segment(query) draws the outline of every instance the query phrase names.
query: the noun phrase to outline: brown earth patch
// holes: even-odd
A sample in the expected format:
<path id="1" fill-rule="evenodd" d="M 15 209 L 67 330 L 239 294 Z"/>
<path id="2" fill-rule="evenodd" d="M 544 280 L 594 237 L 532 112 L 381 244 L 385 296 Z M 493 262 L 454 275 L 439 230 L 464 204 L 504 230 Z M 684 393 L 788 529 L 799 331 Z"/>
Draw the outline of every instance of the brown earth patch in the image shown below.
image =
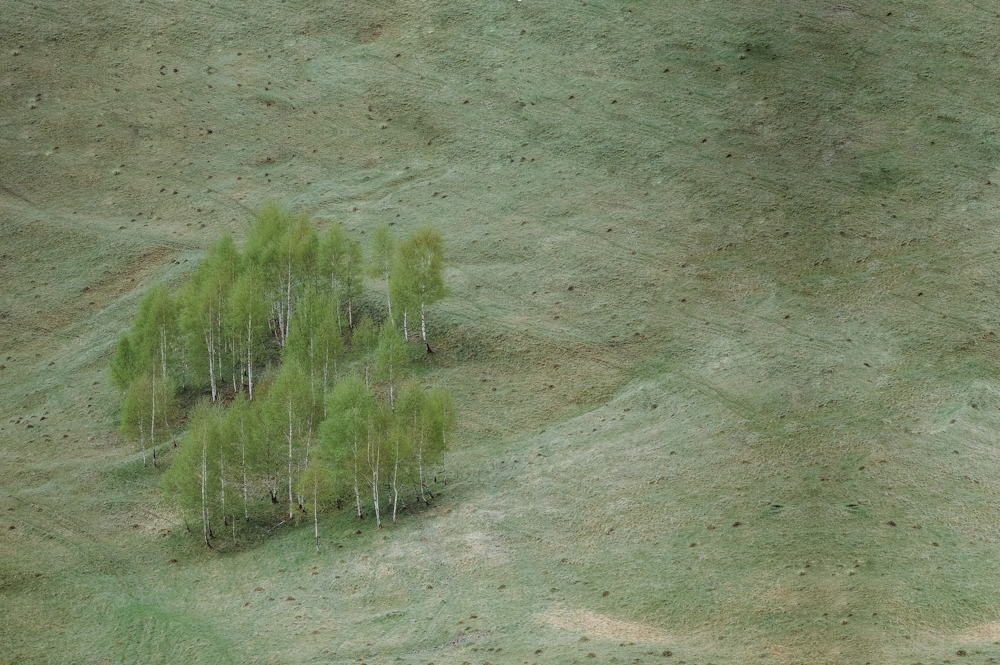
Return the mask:
<path id="1" fill-rule="evenodd" d="M 580 631 L 591 637 L 613 640 L 664 643 L 675 641 L 655 627 L 640 623 L 617 620 L 585 610 L 558 610 L 553 612 L 535 615 L 537 621 L 559 629 Z"/>

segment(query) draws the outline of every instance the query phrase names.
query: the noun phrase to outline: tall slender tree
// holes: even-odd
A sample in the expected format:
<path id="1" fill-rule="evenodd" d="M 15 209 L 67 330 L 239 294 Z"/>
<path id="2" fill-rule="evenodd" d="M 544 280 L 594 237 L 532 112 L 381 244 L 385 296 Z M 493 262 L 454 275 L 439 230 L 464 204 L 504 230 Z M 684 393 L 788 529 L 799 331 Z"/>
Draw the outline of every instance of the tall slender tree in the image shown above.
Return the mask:
<path id="1" fill-rule="evenodd" d="M 219 385 L 225 381 L 223 370 L 227 336 L 231 331 L 225 320 L 228 295 L 239 269 L 239 254 L 230 236 L 226 235 L 209 249 L 208 254 L 182 289 L 178 297 L 181 308 L 181 323 L 187 346 L 187 355 L 204 376 L 208 376 L 213 401 L 217 400 Z M 231 366 L 239 367 L 233 352 Z"/>
<path id="2" fill-rule="evenodd" d="M 405 239 L 400 245 L 390 278 L 390 291 L 395 293 L 396 302 L 403 301 L 404 312 L 411 307 L 419 306 L 421 325 L 421 335 L 427 350 L 431 350 L 427 341 L 426 324 L 426 308 L 446 295 L 442 272 L 444 251 L 443 239 L 439 231 L 432 227 L 424 227 L 416 231 Z"/>
<path id="3" fill-rule="evenodd" d="M 251 266 L 237 278 L 229 294 L 226 321 L 231 328 L 230 335 L 236 344 L 236 355 L 240 360 L 240 385 L 247 385 L 249 399 L 253 401 L 254 371 L 262 362 L 265 352 L 264 342 L 267 336 L 267 309 L 262 297 L 264 287 L 258 271 L 255 266 Z"/>
<path id="4" fill-rule="evenodd" d="M 323 448 L 323 457 L 341 466 L 352 481 L 358 517 L 363 519 L 363 510 L 360 490 L 367 451 L 370 419 L 373 411 L 376 407 L 374 398 L 362 378 L 355 373 L 345 377 L 335 384 L 328 398 L 328 412 L 331 416 L 320 426 L 320 436 Z"/>
<path id="5" fill-rule="evenodd" d="M 156 434 L 169 431 L 169 423 L 177 414 L 177 405 L 171 380 L 159 378 L 159 368 L 152 368 L 141 375 L 131 383 L 122 402 L 120 433 L 128 438 L 139 439 L 143 457 L 143 465 L 147 466 L 147 440 L 152 453 L 153 466 L 156 467 Z"/>
<path id="6" fill-rule="evenodd" d="M 109 365 L 109 378 L 113 386 L 119 390 L 123 396 L 130 386 L 143 372 L 143 366 L 134 347 L 129 333 L 124 332 L 119 335 L 116 347 L 116 351 Z"/>
<path id="7" fill-rule="evenodd" d="M 372 243 L 369 264 L 369 275 L 376 279 L 384 280 L 386 291 L 388 316 L 391 324 L 395 325 L 392 306 L 392 298 L 389 287 L 390 276 L 395 258 L 395 240 L 387 224 L 383 224 L 376 227 L 372 234 Z"/>
<path id="8" fill-rule="evenodd" d="M 395 400 L 396 386 L 400 380 L 405 369 L 408 359 L 407 349 L 404 341 L 398 330 L 394 326 L 384 323 L 379 330 L 378 344 L 375 350 L 374 373 L 376 381 L 387 382 L 390 408 L 395 410 Z"/>
<path id="9" fill-rule="evenodd" d="M 162 485 L 165 495 L 177 504 L 185 513 L 199 515 L 202 526 L 203 541 L 207 547 L 212 547 L 211 540 L 214 536 L 212 525 L 218 514 L 221 483 L 218 464 L 219 450 L 221 443 L 221 415 L 219 407 L 203 400 L 194 409 L 185 435 L 168 471 L 164 474 Z"/>
<path id="10" fill-rule="evenodd" d="M 348 238 L 339 224 L 334 223 L 328 227 L 320 240 L 317 258 L 317 265 L 323 279 L 328 283 L 337 300 L 339 317 L 342 309 L 346 307 L 346 319 L 348 327 L 353 327 L 353 301 L 359 294 L 364 273 L 363 256 L 360 243 L 357 239 Z M 343 327 L 343 319 L 338 319 Z"/>
<path id="11" fill-rule="evenodd" d="M 307 465 L 309 440 L 312 434 L 309 424 L 310 400 L 305 373 L 297 363 L 286 361 L 283 365 L 270 389 L 264 405 L 264 417 L 267 430 L 267 436 L 283 438 L 287 446 L 287 480 L 288 492 L 289 518 L 294 517 L 295 509 L 299 502 L 295 501 L 294 487 L 297 478 Z"/>

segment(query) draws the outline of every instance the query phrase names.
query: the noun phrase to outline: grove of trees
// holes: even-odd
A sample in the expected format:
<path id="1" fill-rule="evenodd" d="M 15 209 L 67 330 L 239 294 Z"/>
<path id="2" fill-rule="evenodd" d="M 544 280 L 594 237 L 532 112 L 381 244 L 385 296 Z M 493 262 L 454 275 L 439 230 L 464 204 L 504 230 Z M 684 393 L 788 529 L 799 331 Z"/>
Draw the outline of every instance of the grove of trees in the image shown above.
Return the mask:
<path id="1" fill-rule="evenodd" d="M 319 235 L 310 220 L 269 203 L 258 212 L 241 250 L 228 235 L 214 243 L 189 279 L 174 294 L 160 284 L 145 293 L 130 331 L 120 335 L 110 367 L 110 381 L 121 394 L 121 434 L 139 442 L 145 464 L 157 465 L 157 450 L 175 449 L 170 465 L 161 479 L 164 496 L 180 508 L 189 529 L 198 528 L 207 547 L 218 537 L 240 538 L 238 524 L 251 521 L 252 506 L 268 501 L 289 520 L 311 514 L 319 542 L 318 517 L 326 509 L 348 507 L 360 517 L 372 514 L 378 527 L 391 516 L 393 523 L 406 500 L 428 502 L 431 478 L 443 466 L 445 449 L 456 420 L 452 398 L 447 389 L 427 389 L 412 376 L 413 361 L 430 350 L 426 332 L 426 308 L 446 294 L 442 277 L 443 241 L 436 228 L 422 228 L 397 242 L 386 225 L 375 230 L 367 261 L 360 242 L 334 223 Z M 360 305 L 364 288 L 384 289 L 385 319 L 377 323 Z M 420 340 L 408 328 L 419 317 Z M 192 405 L 186 414 L 181 402 Z"/>

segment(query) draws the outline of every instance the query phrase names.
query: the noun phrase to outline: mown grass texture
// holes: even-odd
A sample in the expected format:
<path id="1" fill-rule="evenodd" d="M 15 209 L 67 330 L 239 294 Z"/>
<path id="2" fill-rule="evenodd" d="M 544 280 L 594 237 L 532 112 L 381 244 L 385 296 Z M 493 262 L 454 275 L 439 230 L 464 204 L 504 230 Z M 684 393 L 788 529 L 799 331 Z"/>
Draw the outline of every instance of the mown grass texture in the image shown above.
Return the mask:
<path id="1" fill-rule="evenodd" d="M 0 358 L 0 516 L 0 662 L 431 662 L 942 663 L 1000 658 L 997 552 L 997 196 L 996 80 L 989 5 L 947 3 L 575 2 L 145 3 L 8 3 L 0 17 L 0 226 L 3 354 Z M 432 507 L 379 532 L 344 515 L 325 516 L 319 556 L 307 526 L 281 527 L 261 542 L 221 554 L 203 551 L 156 495 L 156 473 L 138 466 L 137 450 L 115 436 L 116 398 L 106 381 L 105 364 L 151 279 L 177 284 L 219 233 L 241 234 L 254 208 L 268 197 L 360 234 L 386 221 L 401 233 L 431 222 L 445 233 L 452 297 L 431 313 L 433 356 L 425 376 L 452 386 L 459 399 L 461 431 L 449 460 L 452 481 Z"/>

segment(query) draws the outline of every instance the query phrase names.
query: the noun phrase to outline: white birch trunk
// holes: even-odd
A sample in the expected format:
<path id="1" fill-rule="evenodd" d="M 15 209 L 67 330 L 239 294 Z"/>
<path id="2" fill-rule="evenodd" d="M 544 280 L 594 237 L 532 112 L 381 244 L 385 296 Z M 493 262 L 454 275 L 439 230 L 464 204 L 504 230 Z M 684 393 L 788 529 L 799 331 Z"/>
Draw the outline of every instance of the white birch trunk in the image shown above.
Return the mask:
<path id="1" fill-rule="evenodd" d="M 203 536 L 206 546 L 211 547 L 209 539 L 209 532 L 207 498 L 207 442 L 203 435 L 203 450 L 202 463 L 201 484 L 202 506 Z"/>
<path id="2" fill-rule="evenodd" d="M 398 469 L 400 461 L 399 450 L 399 440 L 397 436 L 396 449 L 396 454 L 392 486 L 394 491 L 393 510 L 393 523 L 396 523 L 398 496 L 398 486 L 397 482 L 398 478 Z"/>
<path id="3" fill-rule="evenodd" d="M 319 552 L 318 518 L 318 477 L 314 477 L 314 520 L 315 542 L 316 550 L 318 554 Z"/>
<path id="4" fill-rule="evenodd" d="M 371 479 L 370 481 L 375 509 L 376 521 L 377 528 L 381 528 L 380 510 L 378 489 L 379 475 L 380 455 L 381 449 L 377 441 L 373 439 L 371 429 L 369 426 L 368 441 L 368 451 L 369 465 L 371 469 Z"/>
<path id="5" fill-rule="evenodd" d="M 293 435 L 292 422 L 292 404 L 290 399 L 289 402 L 288 410 L 289 416 L 289 422 L 288 441 L 289 445 L 288 468 L 289 512 L 289 518 L 294 517 L 293 502 L 292 479 L 292 463 L 293 459 L 292 448 Z"/>
<path id="6" fill-rule="evenodd" d="M 426 334 L 425 319 L 425 312 L 424 303 L 422 300 L 421 305 L 421 326 L 422 338 L 426 346 L 427 340 Z"/>
<path id="7" fill-rule="evenodd" d="M 241 417 L 241 446 L 242 458 L 243 480 L 243 490 L 245 514 L 245 520 L 249 523 L 248 506 L 248 488 L 247 475 L 246 452 L 246 441 L 244 424 Z"/>
<path id="8" fill-rule="evenodd" d="M 253 384 L 252 361 L 252 312 L 248 316 L 248 328 L 247 363 L 247 371 L 249 395 L 249 400 L 252 401 L 253 397 Z"/>
<path id="9" fill-rule="evenodd" d="M 358 515 L 359 519 L 363 519 L 362 505 L 361 505 L 359 488 L 357 463 L 358 449 L 357 440 L 355 439 L 353 448 L 354 456 L 354 487 L 356 499 Z"/>
<path id="10" fill-rule="evenodd" d="M 150 426 L 150 446 L 153 451 L 153 459 L 154 467 L 156 466 L 155 451 L 155 441 L 154 437 L 155 427 L 155 392 L 156 388 L 155 377 L 155 372 L 153 372 L 152 387 L 151 411 Z M 145 465 L 145 453 L 144 455 L 144 467 Z"/>

